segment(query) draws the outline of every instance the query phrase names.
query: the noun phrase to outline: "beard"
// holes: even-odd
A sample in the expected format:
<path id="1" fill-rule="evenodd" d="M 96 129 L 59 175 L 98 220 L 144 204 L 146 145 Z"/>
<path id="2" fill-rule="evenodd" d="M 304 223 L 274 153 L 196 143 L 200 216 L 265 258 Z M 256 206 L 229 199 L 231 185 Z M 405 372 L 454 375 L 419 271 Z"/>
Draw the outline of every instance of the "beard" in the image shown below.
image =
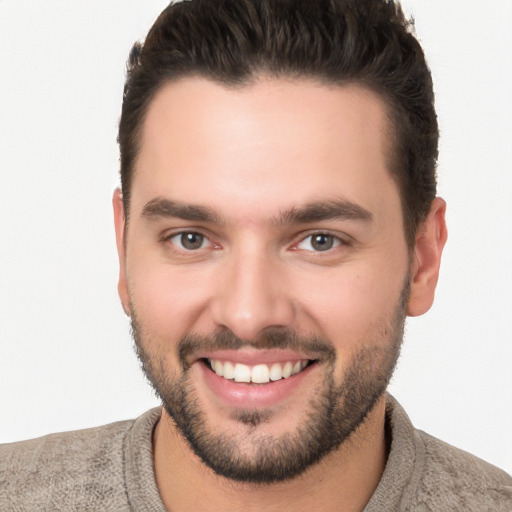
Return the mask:
<path id="1" fill-rule="evenodd" d="M 285 328 L 269 329 L 257 340 L 249 341 L 238 338 L 228 329 L 209 336 L 190 334 L 181 339 L 177 348 L 181 369 L 173 373 L 165 366 L 164 359 L 150 353 L 148 348 L 153 346 L 153 341 L 137 318 L 132 304 L 132 334 L 143 371 L 181 434 L 195 454 L 217 474 L 235 481 L 251 483 L 271 483 L 287 480 L 300 474 L 343 444 L 362 423 L 385 392 L 394 371 L 399 355 L 403 337 L 409 289 L 408 278 L 392 317 L 382 321 L 347 365 L 342 382 L 337 384 L 335 378 L 336 349 L 331 341 L 315 337 L 301 336 Z M 290 349 L 313 355 L 323 371 L 322 385 L 313 393 L 301 421 L 293 431 L 276 437 L 264 432 L 257 426 L 270 420 L 273 412 L 266 410 L 238 410 L 231 415 L 231 419 L 245 426 L 245 433 L 238 437 L 228 433 L 214 431 L 202 409 L 190 375 L 190 356 L 200 350 L 238 349 L 249 346 L 261 349 Z M 244 452 L 240 446 L 241 442 L 250 441 L 251 453 Z"/>

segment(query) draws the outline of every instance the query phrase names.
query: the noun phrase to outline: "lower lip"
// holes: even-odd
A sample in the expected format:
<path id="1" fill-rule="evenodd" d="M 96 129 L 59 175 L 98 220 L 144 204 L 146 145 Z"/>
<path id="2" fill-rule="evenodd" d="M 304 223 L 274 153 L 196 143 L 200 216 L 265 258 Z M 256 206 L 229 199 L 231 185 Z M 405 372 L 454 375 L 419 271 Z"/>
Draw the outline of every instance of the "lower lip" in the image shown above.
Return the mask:
<path id="1" fill-rule="evenodd" d="M 210 390 L 227 405 L 239 408 L 261 408 L 279 404 L 284 401 L 293 394 L 298 392 L 304 382 L 317 365 L 317 364 L 310 365 L 297 374 L 288 378 L 277 381 L 272 381 L 266 384 L 238 383 L 233 380 L 229 380 L 219 376 L 208 368 L 202 361 L 195 362 L 199 367 L 205 381 Z"/>

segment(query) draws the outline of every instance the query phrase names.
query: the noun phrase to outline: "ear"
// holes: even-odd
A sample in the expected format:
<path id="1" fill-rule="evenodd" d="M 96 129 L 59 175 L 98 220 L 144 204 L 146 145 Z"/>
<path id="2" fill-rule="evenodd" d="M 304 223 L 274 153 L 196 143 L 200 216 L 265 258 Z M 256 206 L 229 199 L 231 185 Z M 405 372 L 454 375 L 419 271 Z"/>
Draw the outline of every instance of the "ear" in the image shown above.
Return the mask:
<path id="1" fill-rule="evenodd" d="M 123 309 L 128 316 L 130 316 L 130 310 L 129 306 L 130 302 L 127 282 L 126 265 L 126 220 L 121 189 L 117 188 L 114 192 L 112 200 L 113 204 L 117 251 L 118 251 L 120 273 L 119 271 L 118 291 L 121 301 Z"/>
<path id="2" fill-rule="evenodd" d="M 408 316 L 418 316 L 427 312 L 432 305 L 439 274 L 441 255 L 447 239 L 447 230 L 445 220 L 446 204 L 444 200 L 438 197 L 434 199 L 427 217 L 418 228 L 416 236 L 411 269 L 411 286 L 407 312 Z"/>

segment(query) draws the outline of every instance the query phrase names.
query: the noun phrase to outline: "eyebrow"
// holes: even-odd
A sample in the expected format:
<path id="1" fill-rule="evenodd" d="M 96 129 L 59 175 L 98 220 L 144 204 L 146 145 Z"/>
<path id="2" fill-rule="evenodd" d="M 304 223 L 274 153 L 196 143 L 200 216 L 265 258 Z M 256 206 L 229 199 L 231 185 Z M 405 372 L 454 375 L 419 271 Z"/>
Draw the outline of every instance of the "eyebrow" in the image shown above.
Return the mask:
<path id="1" fill-rule="evenodd" d="M 367 222 L 371 222 L 373 217 L 372 213 L 360 205 L 344 199 L 336 199 L 338 200 L 322 201 L 309 203 L 299 208 L 294 208 L 281 212 L 275 219 L 275 224 L 279 225 L 288 224 L 307 224 L 320 221 L 341 219 L 339 220 L 351 220 Z"/>
<path id="2" fill-rule="evenodd" d="M 224 224 L 224 220 L 211 208 L 199 205 L 186 204 L 163 198 L 156 198 L 149 201 L 143 208 L 141 216 L 149 220 L 155 220 L 163 218 L 178 218 L 189 221 L 198 222 L 205 222 L 219 224 Z"/>
<path id="3" fill-rule="evenodd" d="M 373 217 L 371 212 L 356 203 L 343 199 L 313 202 L 300 207 L 294 207 L 279 213 L 273 220 L 273 224 L 278 225 L 308 224 L 320 221 L 340 219 L 370 222 Z M 225 220 L 212 208 L 200 205 L 186 204 L 172 200 L 158 197 L 149 201 L 143 208 L 141 216 L 149 220 L 155 220 L 163 218 L 178 218 L 189 221 L 211 223 L 221 225 L 225 224 Z"/>

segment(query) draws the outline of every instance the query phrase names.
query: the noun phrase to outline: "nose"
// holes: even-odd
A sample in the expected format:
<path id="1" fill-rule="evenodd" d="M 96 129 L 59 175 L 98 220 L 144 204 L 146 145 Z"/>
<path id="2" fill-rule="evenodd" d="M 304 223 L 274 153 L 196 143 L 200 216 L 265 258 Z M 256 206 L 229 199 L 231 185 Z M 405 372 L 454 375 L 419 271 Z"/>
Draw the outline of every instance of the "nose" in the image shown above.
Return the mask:
<path id="1" fill-rule="evenodd" d="M 224 262 L 223 268 L 218 270 L 217 290 L 211 306 L 213 319 L 217 326 L 230 329 L 235 335 L 244 340 L 255 340 L 265 329 L 290 327 L 294 321 L 296 312 L 289 288 L 286 283 L 286 272 L 278 261 L 262 251 L 255 250 L 251 251 L 240 251 Z"/>

